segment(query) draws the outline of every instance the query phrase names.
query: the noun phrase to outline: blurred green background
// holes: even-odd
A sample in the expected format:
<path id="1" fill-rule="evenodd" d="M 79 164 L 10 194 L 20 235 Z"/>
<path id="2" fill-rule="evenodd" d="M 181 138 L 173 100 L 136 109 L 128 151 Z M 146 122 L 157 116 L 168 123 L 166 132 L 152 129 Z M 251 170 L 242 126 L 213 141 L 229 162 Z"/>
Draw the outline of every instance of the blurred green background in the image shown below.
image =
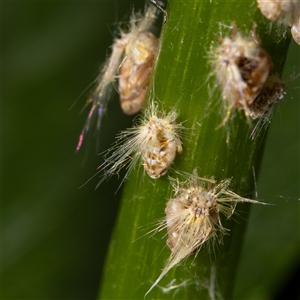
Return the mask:
<path id="1" fill-rule="evenodd" d="M 97 76 L 101 66 L 108 54 L 119 21 L 126 20 L 133 8 L 139 9 L 143 7 L 143 1 L 109 1 L 83 2 L 2 2 L 2 50 L 2 92 L 1 96 L 2 138 L 1 185 L 2 261 L 2 299 L 95 299 L 97 292 L 109 239 L 118 208 L 120 193 L 114 194 L 120 182 L 115 178 L 95 189 L 97 177 L 79 189 L 95 172 L 97 167 L 102 161 L 102 157 L 96 155 L 95 142 L 86 140 L 83 148 L 79 153 L 75 152 L 78 136 L 83 126 L 88 111 L 80 112 L 89 94 L 85 89 Z M 269 132 L 263 161 L 257 184 L 258 199 L 276 205 L 267 207 L 253 206 L 239 270 L 235 295 L 235 299 L 271 299 L 299 265 L 300 241 L 299 235 L 300 137 L 300 78 L 289 80 L 291 74 L 300 72 L 300 48 L 293 41 L 283 77 L 287 82 L 286 95 L 283 101 L 276 106 Z M 100 152 L 108 148 L 119 130 L 131 126 L 132 117 L 123 116 L 115 93 L 102 124 Z M 79 95 L 77 103 L 69 110 Z M 243 217 L 242 212 L 236 219 Z"/>

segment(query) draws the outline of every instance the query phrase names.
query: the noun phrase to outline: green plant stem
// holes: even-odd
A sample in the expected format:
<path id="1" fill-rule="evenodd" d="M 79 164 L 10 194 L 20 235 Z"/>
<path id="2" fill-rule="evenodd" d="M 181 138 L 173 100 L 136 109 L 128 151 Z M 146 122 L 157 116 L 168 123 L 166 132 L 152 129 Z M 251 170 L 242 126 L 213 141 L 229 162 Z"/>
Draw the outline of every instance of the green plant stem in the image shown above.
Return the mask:
<path id="1" fill-rule="evenodd" d="M 175 107 L 179 114 L 178 122 L 184 122 L 185 127 L 183 141 L 184 152 L 175 159 L 174 169 L 191 173 L 197 166 L 199 176 L 218 179 L 232 178 L 232 190 L 242 196 L 253 197 L 254 187 L 253 169 L 257 175 L 262 152 L 265 134 L 261 133 L 252 141 L 249 137 L 254 124 L 249 125 L 242 111 L 232 115 L 227 126 L 216 129 L 223 119 L 220 94 L 215 88 L 215 79 L 211 75 L 211 67 L 207 56 L 212 42 L 218 43 L 218 37 L 232 34 L 229 27 L 235 21 L 238 30 L 248 35 L 255 21 L 258 25 L 257 30 L 263 46 L 270 54 L 275 66 L 273 71 L 281 74 L 287 52 L 290 39 L 285 39 L 275 26 L 271 27 L 258 10 L 255 1 L 169 1 L 167 8 L 168 20 L 163 29 L 161 37 L 161 47 L 153 72 L 153 80 L 150 87 L 150 96 L 156 100 L 160 108 L 169 111 Z M 165 232 L 152 236 L 147 234 L 154 226 L 158 219 L 163 218 L 166 201 L 172 194 L 171 188 L 167 175 L 155 181 L 144 175 L 142 168 L 137 168 L 130 175 L 125 185 L 121 207 L 107 257 L 99 299 L 142 299 L 147 291 L 160 274 L 170 253 L 169 249 L 165 246 L 166 239 Z M 146 298 L 149 299 L 214 299 L 219 295 L 228 300 L 233 290 L 234 279 L 250 204 L 238 204 L 238 210 L 242 212 L 242 217 L 237 216 L 232 220 L 222 220 L 224 227 L 230 230 L 224 239 L 224 243 L 218 246 L 212 251 L 202 248 L 195 260 L 193 255 L 168 273 Z M 184 286 L 167 291 L 162 288 L 170 283 Z M 170 170 L 169 175 L 176 177 L 175 171 Z M 227 144 L 228 133 L 230 138 Z"/>

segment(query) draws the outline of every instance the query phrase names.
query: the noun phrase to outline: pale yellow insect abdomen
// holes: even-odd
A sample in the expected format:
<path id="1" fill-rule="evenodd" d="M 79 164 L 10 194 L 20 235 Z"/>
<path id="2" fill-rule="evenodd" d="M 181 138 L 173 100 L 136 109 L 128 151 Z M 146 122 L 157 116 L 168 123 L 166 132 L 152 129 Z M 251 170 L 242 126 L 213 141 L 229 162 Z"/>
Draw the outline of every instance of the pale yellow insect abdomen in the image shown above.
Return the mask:
<path id="1" fill-rule="evenodd" d="M 120 68 L 119 75 L 119 89 L 121 106 L 124 112 L 129 115 L 139 112 L 143 106 L 148 86 L 151 71 L 157 48 L 158 40 L 152 33 L 143 31 L 145 32 L 139 32 L 137 37 L 131 40 L 134 40 L 126 46 L 125 54 L 125 58 Z"/>
<path id="2" fill-rule="evenodd" d="M 154 115 L 144 127 L 143 133 L 145 136 L 143 145 L 141 149 L 142 162 L 147 173 L 151 178 L 156 179 L 166 174 L 167 171 L 173 162 L 176 156 L 176 152 L 181 153 L 182 151 L 182 147 L 181 142 L 172 124 L 166 119 L 161 119 L 155 116 Z"/>

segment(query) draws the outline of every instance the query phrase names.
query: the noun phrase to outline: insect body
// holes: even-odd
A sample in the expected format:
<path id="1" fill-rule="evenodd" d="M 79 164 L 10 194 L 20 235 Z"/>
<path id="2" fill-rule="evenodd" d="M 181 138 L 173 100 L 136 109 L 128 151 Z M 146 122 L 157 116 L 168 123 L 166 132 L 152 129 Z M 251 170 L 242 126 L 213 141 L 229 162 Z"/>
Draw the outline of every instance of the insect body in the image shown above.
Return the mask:
<path id="1" fill-rule="evenodd" d="M 228 189 L 231 179 L 224 180 L 217 184 L 215 180 L 202 178 L 198 177 L 196 170 L 185 182 L 179 182 L 178 180 L 171 178 L 174 195 L 167 203 L 165 211 L 166 215 L 164 220 L 161 222 L 156 230 L 160 231 L 167 228 L 168 234 L 167 245 L 170 249 L 171 253 L 161 274 L 148 291 L 146 295 L 151 291 L 166 274 L 169 270 L 178 264 L 184 259 L 194 253 L 198 253 L 205 242 L 216 239 L 221 243 L 222 237 L 226 230 L 222 225 L 220 217 L 220 213 L 224 214 L 229 219 L 234 212 L 237 202 L 245 202 L 265 204 L 257 201 L 241 197 Z"/>
<path id="2" fill-rule="evenodd" d="M 270 20 L 275 20 L 279 18 L 284 12 L 288 8 L 289 4 L 290 1 L 270 0 L 257 0 L 258 4 L 258 6 L 265 17 Z"/>
<path id="3" fill-rule="evenodd" d="M 248 109 L 247 112 L 249 116 L 253 119 L 262 118 L 260 117 L 265 117 L 269 118 L 273 110 L 274 104 L 284 97 L 284 90 L 285 84 L 279 77 L 275 75 L 271 75 L 267 80 L 260 94 L 256 98 Z"/>
<path id="4" fill-rule="evenodd" d="M 121 65 L 119 72 L 119 83 L 120 101 L 123 112 L 130 115 L 140 111 L 143 105 L 147 90 L 150 75 L 157 47 L 158 39 L 150 32 L 144 31 L 138 33 L 134 40 L 131 36 L 127 39 L 129 40 L 125 48 L 125 57 Z"/>
<path id="5" fill-rule="evenodd" d="M 252 103 L 251 107 L 248 108 L 247 113 L 252 119 L 259 119 L 252 131 L 250 137 L 253 139 L 260 131 L 263 127 L 269 125 L 271 117 L 275 104 L 284 97 L 285 93 L 284 90 L 285 86 L 285 82 L 280 79 L 277 75 L 271 75 L 268 79 L 263 88 L 261 92 Z"/>
<path id="6" fill-rule="evenodd" d="M 120 98 L 121 106 L 125 114 L 134 114 L 141 110 L 143 105 L 149 81 L 149 78 L 157 49 L 158 39 L 151 32 L 158 11 L 155 6 L 151 5 L 146 7 L 144 15 L 138 13 L 131 16 L 129 28 L 128 32 L 121 31 L 119 40 L 117 38 L 112 46 L 112 52 L 97 80 L 97 86 L 91 97 L 86 104 L 92 103 L 86 122 L 79 137 L 79 141 L 77 145 L 77 151 L 81 148 L 85 133 L 89 130 L 91 125 L 96 121 L 96 129 L 100 129 L 102 117 L 106 110 L 113 84 L 118 77 L 119 84 L 118 90 L 120 94 Z"/>
<path id="7" fill-rule="evenodd" d="M 182 145 L 180 137 L 181 124 L 176 124 L 176 119 L 178 115 L 174 110 L 167 114 L 163 111 L 159 111 L 156 103 L 152 103 L 145 109 L 139 125 L 121 132 L 116 143 L 107 153 L 113 152 L 99 168 L 103 169 L 105 174 L 98 185 L 104 180 L 114 174 L 118 174 L 123 167 L 127 165 L 128 173 L 135 165 L 138 160 L 141 160 L 143 166 L 150 177 L 155 179 L 165 175 L 175 158 L 176 153 L 182 153 Z"/>
<path id="8" fill-rule="evenodd" d="M 290 26 L 292 35 L 296 43 L 300 44 L 300 0 L 257 0 L 258 6 L 265 17 L 270 20 L 274 21 L 280 18 L 284 20 L 286 24 Z"/>
<path id="9" fill-rule="evenodd" d="M 291 29 L 291 33 L 295 42 L 300 45 L 300 16 L 299 16 L 298 20 L 296 20 Z M 299 12 L 300 10 L 300 4 L 299 6 Z M 298 13 L 300 14 L 300 12 Z"/>
<path id="10" fill-rule="evenodd" d="M 261 47 L 255 32 L 255 26 L 251 37 L 242 37 L 240 33 L 238 33 L 236 28 L 234 25 L 232 36 L 222 39 L 220 45 L 216 49 L 212 49 L 212 64 L 218 81 L 222 89 L 222 95 L 229 112 L 233 107 L 244 110 L 246 112 L 256 98 L 261 92 L 266 81 L 273 66 L 271 59 L 266 51 Z M 225 124 L 229 117 L 230 113 L 228 113 L 223 122 Z"/>
<path id="11" fill-rule="evenodd" d="M 149 121 L 141 127 L 140 140 L 143 141 L 140 148 L 143 165 L 146 171 L 150 177 L 156 179 L 165 174 L 173 162 L 177 152 L 182 153 L 182 145 L 178 135 L 177 134 L 177 126 L 175 122 L 177 115 L 174 111 L 172 113 L 162 118 L 158 117 L 155 115 L 150 117 Z"/>

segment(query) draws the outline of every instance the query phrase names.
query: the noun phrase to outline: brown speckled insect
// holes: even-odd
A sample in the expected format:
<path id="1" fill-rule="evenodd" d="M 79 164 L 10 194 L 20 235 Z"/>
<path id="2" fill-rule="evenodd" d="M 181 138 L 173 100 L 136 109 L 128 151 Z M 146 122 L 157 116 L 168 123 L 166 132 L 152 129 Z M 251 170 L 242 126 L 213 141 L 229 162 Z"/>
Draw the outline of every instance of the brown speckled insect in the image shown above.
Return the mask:
<path id="1" fill-rule="evenodd" d="M 97 130 L 100 130 L 102 116 L 105 113 L 111 90 L 116 79 L 118 78 L 118 90 L 120 94 L 120 101 L 123 112 L 129 115 L 134 114 L 140 111 L 143 105 L 148 86 L 150 74 L 156 53 L 158 44 L 158 39 L 151 31 L 158 12 L 157 8 L 153 4 L 145 7 L 145 14 L 133 13 L 131 17 L 128 32 L 121 31 L 119 40 L 117 38 L 112 46 L 112 52 L 97 80 L 97 86 L 91 97 L 86 104 L 92 103 L 86 122 L 79 137 L 79 141 L 76 147 L 78 151 L 81 147 L 85 133 L 90 129 L 92 123 L 96 121 Z"/>
<path id="2" fill-rule="evenodd" d="M 226 116 L 222 123 L 224 125 L 230 116 L 230 112 L 233 107 L 244 110 L 246 112 L 256 98 L 261 92 L 266 81 L 273 66 L 271 59 L 267 52 L 260 46 L 260 41 L 256 34 L 256 25 L 254 24 L 251 36 L 243 37 L 237 30 L 236 26 L 233 24 L 232 36 L 220 40 L 220 45 L 219 45 L 211 50 L 211 62 L 213 66 L 213 72 L 216 76 L 218 82 L 221 86 L 222 94 L 227 112 Z"/>
<path id="3" fill-rule="evenodd" d="M 248 115 L 253 119 L 262 118 L 260 117 L 265 117 L 269 118 L 273 110 L 275 103 L 284 98 L 284 90 L 285 84 L 279 77 L 275 75 L 271 75 L 268 79 L 259 95 L 255 98 L 252 104 L 247 111 Z"/>
<path id="4" fill-rule="evenodd" d="M 284 90 L 285 86 L 285 82 L 280 79 L 277 75 L 271 75 L 268 79 L 263 88 L 261 92 L 256 98 L 253 102 L 251 106 L 248 108 L 247 113 L 252 119 L 259 119 L 252 131 L 250 137 L 253 139 L 260 131 L 264 126 L 270 123 L 271 116 L 273 112 L 274 106 L 279 100 L 283 99 L 285 94 Z"/>
<path id="5" fill-rule="evenodd" d="M 156 179 L 166 174 L 166 173 L 176 157 L 176 153 L 182 153 L 182 144 L 180 138 L 180 133 L 183 126 L 175 122 L 178 115 L 174 110 L 166 114 L 164 111 L 159 111 L 157 105 L 152 101 L 149 106 L 143 112 L 141 119 L 140 124 L 120 133 L 114 146 L 108 150 L 108 154 L 112 153 L 99 168 L 104 171 L 104 175 L 98 185 L 106 179 L 115 174 L 118 174 L 123 167 L 127 166 L 127 173 L 125 179 L 134 166 L 140 159 L 146 172 L 151 178 Z"/>
<path id="6" fill-rule="evenodd" d="M 195 169 L 194 173 L 190 175 L 184 174 L 188 177 L 186 181 L 180 183 L 178 179 L 169 178 L 173 187 L 174 195 L 167 203 L 165 211 L 166 215 L 165 218 L 154 231 L 160 231 L 166 228 L 168 233 L 167 246 L 171 249 L 171 254 L 167 261 L 163 271 L 147 292 L 145 296 L 154 288 L 170 269 L 192 254 L 198 254 L 203 244 L 208 241 L 222 241 L 222 237 L 226 230 L 222 225 L 220 217 L 220 213 L 224 214 L 228 219 L 233 214 L 237 203 L 241 202 L 245 202 L 265 204 L 265 203 L 241 197 L 228 189 L 231 182 L 230 178 L 217 183 L 212 179 L 199 178 Z"/>
<path id="7" fill-rule="evenodd" d="M 291 32 L 294 39 L 296 43 L 300 44 L 300 0 L 257 0 L 259 8 L 264 16 L 268 19 L 274 21 L 280 18 L 284 20 L 285 23 L 291 27 Z"/>

